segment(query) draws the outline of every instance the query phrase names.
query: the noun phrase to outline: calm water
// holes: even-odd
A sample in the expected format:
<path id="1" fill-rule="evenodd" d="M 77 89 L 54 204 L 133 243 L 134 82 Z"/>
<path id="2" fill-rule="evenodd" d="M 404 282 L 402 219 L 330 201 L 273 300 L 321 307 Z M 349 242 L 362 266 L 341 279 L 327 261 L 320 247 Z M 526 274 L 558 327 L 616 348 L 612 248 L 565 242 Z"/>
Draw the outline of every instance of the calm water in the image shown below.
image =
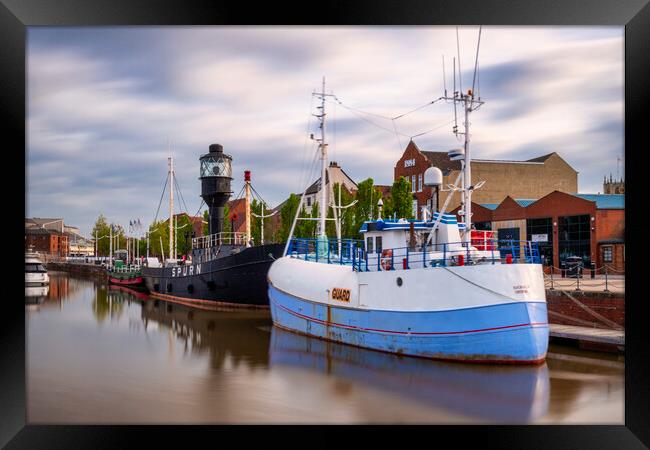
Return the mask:
<path id="1" fill-rule="evenodd" d="M 273 328 L 269 311 L 201 311 L 113 288 L 94 280 L 52 272 L 50 289 L 26 288 L 27 376 L 27 410 L 29 423 L 455 423 L 624 423 L 624 361 L 622 356 L 551 345 L 546 363 L 538 366 L 490 366 L 440 362 L 396 356 L 308 338 Z"/>

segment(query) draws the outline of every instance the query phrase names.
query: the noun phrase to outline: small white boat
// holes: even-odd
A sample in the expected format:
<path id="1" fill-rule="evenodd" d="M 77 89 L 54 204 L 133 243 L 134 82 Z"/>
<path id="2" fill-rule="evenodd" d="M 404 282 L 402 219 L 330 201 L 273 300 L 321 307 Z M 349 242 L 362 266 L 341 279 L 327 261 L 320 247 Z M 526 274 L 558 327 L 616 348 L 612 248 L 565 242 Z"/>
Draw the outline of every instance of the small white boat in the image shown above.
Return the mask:
<path id="1" fill-rule="evenodd" d="M 49 277 L 46 269 L 42 262 L 36 253 L 25 253 L 25 286 L 44 286 L 49 285 Z"/>

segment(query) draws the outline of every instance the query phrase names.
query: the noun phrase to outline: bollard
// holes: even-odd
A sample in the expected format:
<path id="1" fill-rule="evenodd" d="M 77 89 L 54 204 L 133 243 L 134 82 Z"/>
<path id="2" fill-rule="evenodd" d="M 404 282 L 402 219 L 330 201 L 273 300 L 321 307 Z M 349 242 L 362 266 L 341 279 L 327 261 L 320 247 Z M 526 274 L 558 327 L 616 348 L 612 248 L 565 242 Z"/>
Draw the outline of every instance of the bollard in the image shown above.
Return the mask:
<path id="1" fill-rule="evenodd" d="M 460 254 L 458 256 L 458 266 L 464 266 L 464 255 Z"/>
<path id="2" fill-rule="evenodd" d="M 408 269 L 408 262 L 407 258 L 403 258 L 403 268 L 404 270 Z"/>
<path id="3" fill-rule="evenodd" d="M 605 264 L 605 290 L 603 291 L 608 292 L 609 292 L 608 287 L 608 276 L 607 267 Z"/>
<path id="4" fill-rule="evenodd" d="M 596 264 L 593 262 L 591 262 L 591 279 L 593 279 L 595 278 Z"/>
<path id="5" fill-rule="evenodd" d="M 506 263 L 507 264 L 512 264 L 512 255 L 513 254 L 509 253 L 507 254 L 506 255 L 506 259 L 505 257 Z"/>

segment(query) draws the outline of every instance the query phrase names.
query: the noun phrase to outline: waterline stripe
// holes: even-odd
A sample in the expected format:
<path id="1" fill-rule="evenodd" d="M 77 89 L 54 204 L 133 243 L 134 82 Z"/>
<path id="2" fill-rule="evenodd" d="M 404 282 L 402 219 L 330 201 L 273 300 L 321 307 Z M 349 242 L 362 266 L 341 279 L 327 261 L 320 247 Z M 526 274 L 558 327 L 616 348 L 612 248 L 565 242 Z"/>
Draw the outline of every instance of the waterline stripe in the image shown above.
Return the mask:
<path id="1" fill-rule="evenodd" d="M 282 309 L 291 314 L 301 318 L 325 325 L 357 330 L 378 332 L 394 334 L 409 335 L 440 335 L 461 334 L 481 332 L 530 326 L 531 327 L 548 327 L 548 323 L 544 322 L 524 323 L 520 324 L 489 328 L 463 331 L 439 332 L 419 332 L 387 330 L 361 327 L 341 324 L 333 322 L 328 322 L 298 313 L 283 306 L 276 301 L 270 295 L 270 301 Z"/>

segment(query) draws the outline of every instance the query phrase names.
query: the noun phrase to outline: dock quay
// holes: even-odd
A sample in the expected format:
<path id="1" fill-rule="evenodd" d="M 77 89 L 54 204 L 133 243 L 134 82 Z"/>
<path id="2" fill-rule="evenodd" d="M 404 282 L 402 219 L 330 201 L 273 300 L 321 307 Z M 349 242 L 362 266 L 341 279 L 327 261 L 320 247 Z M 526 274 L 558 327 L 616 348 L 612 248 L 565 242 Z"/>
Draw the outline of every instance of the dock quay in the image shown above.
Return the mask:
<path id="1" fill-rule="evenodd" d="M 577 341 L 580 348 L 595 350 L 615 351 L 616 350 L 623 351 L 625 344 L 625 335 L 624 330 L 620 330 L 593 328 L 579 326 L 563 325 L 550 323 L 550 338 Z"/>
<path id="2" fill-rule="evenodd" d="M 60 271 L 78 274 L 87 275 L 98 277 L 107 277 L 106 268 L 100 264 L 89 263 L 56 261 L 50 261 L 45 264 L 48 271 Z"/>

